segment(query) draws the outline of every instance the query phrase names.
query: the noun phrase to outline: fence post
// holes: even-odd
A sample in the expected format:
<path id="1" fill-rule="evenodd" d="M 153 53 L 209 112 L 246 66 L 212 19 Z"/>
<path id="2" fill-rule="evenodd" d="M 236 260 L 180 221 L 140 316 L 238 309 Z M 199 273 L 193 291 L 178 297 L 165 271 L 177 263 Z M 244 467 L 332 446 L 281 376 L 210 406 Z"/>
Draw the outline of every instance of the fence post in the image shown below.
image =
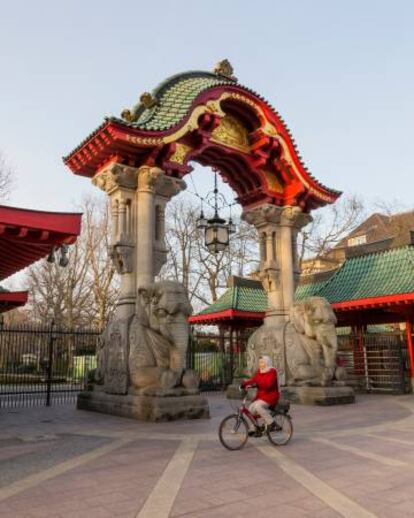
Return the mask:
<path id="1" fill-rule="evenodd" d="M 51 400 L 52 377 L 53 369 L 53 352 L 54 338 L 55 340 L 54 333 L 54 326 L 55 328 L 54 320 L 52 320 L 50 328 L 49 338 L 48 345 L 48 360 L 47 377 L 46 384 L 47 382 L 46 393 L 46 406 L 50 406 Z"/>

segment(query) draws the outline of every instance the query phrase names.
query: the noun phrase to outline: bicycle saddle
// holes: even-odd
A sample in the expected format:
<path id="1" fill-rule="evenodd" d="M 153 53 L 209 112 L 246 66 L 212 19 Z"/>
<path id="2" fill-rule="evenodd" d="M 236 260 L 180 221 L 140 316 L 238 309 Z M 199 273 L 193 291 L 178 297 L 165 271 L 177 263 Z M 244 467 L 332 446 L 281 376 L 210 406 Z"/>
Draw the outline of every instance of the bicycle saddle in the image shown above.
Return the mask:
<path id="1" fill-rule="evenodd" d="M 290 401 L 284 400 L 283 401 L 279 401 L 276 405 L 273 405 L 269 408 L 275 412 L 286 413 L 289 411 L 290 407 Z"/>

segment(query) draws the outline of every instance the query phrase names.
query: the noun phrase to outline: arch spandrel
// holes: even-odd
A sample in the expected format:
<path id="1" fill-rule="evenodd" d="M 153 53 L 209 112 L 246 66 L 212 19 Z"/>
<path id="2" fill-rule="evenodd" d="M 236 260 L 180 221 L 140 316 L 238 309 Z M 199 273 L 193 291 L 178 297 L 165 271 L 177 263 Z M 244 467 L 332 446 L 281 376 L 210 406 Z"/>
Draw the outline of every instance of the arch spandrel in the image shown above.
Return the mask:
<path id="1" fill-rule="evenodd" d="M 160 167 L 170 176 L 181 178 L 193 170 L 189 162 L 196 162 L 217 169 L 225 180 L 235 191 L 239 201 L 243 207 L 264 203 L 276 205 L 298 205 L 306 212 L 335 201 L 340 193 L 324 186 L 311 175 L 303 164 L 287 127 L 277 112 L 259 96 L 247 88 L 240 85 L 232 78 L 206 72 L 191 72 L 175 76 L 164 82 L 151 94 L 144 94 L 139 104 L 130 110 L 124 110 L 122 118 L 110 117 L 64 160 L 74 173 L 91 177 L 97 175 L 111 160 L 136 167 L 147 165 Z"/>

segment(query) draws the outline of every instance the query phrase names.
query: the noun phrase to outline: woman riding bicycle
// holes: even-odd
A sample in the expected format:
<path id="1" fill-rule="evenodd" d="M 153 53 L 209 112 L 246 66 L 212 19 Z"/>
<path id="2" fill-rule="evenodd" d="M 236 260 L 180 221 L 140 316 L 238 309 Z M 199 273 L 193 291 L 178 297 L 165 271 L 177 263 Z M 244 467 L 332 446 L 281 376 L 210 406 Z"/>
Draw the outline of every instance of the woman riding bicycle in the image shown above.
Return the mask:
<path id="1" fill-rule="evenodd" d="M 254 415 L 257 414 L 265 421 L 266 430 L 272 430 L 275 426 L 274 420 L 269 410 L 270 407 L 275 405 L 278 403 L 280 394 L 279 395 L 277 373 L 276 369 L 272 366 L 272 362 L 270 356 L 264 355 L 259 358 L 258 365 L 259 368 L 255 375 L 250 379 L 246 380 L 240 386 L 244 389 L 250 386 L 256 385 L 257 391 L 255 398 L 249 407 L 249 411 Z M 254 434 L 254 431 L 249 432 Z"/>

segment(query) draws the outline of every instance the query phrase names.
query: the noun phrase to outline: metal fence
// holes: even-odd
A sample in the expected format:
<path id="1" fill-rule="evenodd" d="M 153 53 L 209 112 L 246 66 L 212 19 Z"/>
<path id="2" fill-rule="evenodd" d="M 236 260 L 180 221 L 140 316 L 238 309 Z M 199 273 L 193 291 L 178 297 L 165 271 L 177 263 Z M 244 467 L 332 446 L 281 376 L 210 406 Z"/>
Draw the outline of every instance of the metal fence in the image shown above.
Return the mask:
<path id="1" fill-rule="evenodd" d="M 200 375 L 200 390 L 204 392 L 213 391 L 221 391 L 226 390 L 227 386 L 231 384 L 234 378 L 239 376 L 246 370 L 246 356 L 244 352 L 244 344 L 239 344 L 231 340 L 229 336 L 223 336 L 212 334 L 193 334 L 190 342 L 190 346 L 188 350 L 187 367 L 195 370 Z"/>
<path id="2" fill-rule="evenodd" d="M 96 350 L 100 332 L 92 329 L 65 329 L 59 328 L 52 324 L 48 326 L 22 326 L 10 327 L 0 326 L 0 409 L 27 406 L 51 405 L 52 404 L 74 402 L 78 393 L 84 388 L 87 382 L 88 372 L 96 366 Z"/>
<path id="3" fill-rule="evenodd" d="M 351 334 L 338 337 L 339 357 L 348 372 L 348 380 L 358 389 L 369 392 L 378 392 L 398 394 L 410 392 L 409 365 L 407 345 L 405 334 L 399 333 L 365 333 L 357 335 Z"/>
<path id="4" fill-rule="evenodd" d="M 347 371 L 347 382 L 359 391 L 398 394 L 410 392 L 409 364 L 406 338 L 404 333 L 364 333 L 360 335 L 338 335 L 338 364 L 344 366 Z M 200 376 L 200 387 L 202 391 L 212 391 L 225 390 L 234 378 L 242 374 L 246 367 L 246 356 L 241 347 L 232 347 L 219 336 L 215 335 L 195 335 L 189 349 L 188 366 L 197 371 Z"/>
<path id="5" fill-rule="evenodd" d="M 96 354 L 100 333 L 94 329 L 64 329 L 53 326 L 24 326 L 6 327 L 0 325 L 0 409 L 28 406 L 48 405 L 75 402 L 77 394 L 84 389 L 88 381 L 88 373 L 96 367 Z M 348 381 L 358 389 L 370 392 L 406 393 L 410 390 L 407 346 L 404 333 L 365 334 L 338 336 L 339 363 L 345 366 L 348 373 Z M 236 343 L 231 343 L 216 335 L 201 335 L 193 337 L 188 351 L 187 366 L 197 371 L 200 377 L 200 390 L 205 391 L 222 391 L 246 370 L 246 357 L 243 347 Z"/>
<path id="6" fill-rule="evenodd" d="M 245 362 L 245 353 L 240 353 L 234 354 L 230 352 L 211 351 L 207 352 L 200 352 L 196 351 L 191 356 L 188 367 L 193 369 L 200 375 L 200 390 L 204 392 L 209 391 L 216 391 L 225 390 L 232 382 L 235 376 L 243 369 Z"/>

